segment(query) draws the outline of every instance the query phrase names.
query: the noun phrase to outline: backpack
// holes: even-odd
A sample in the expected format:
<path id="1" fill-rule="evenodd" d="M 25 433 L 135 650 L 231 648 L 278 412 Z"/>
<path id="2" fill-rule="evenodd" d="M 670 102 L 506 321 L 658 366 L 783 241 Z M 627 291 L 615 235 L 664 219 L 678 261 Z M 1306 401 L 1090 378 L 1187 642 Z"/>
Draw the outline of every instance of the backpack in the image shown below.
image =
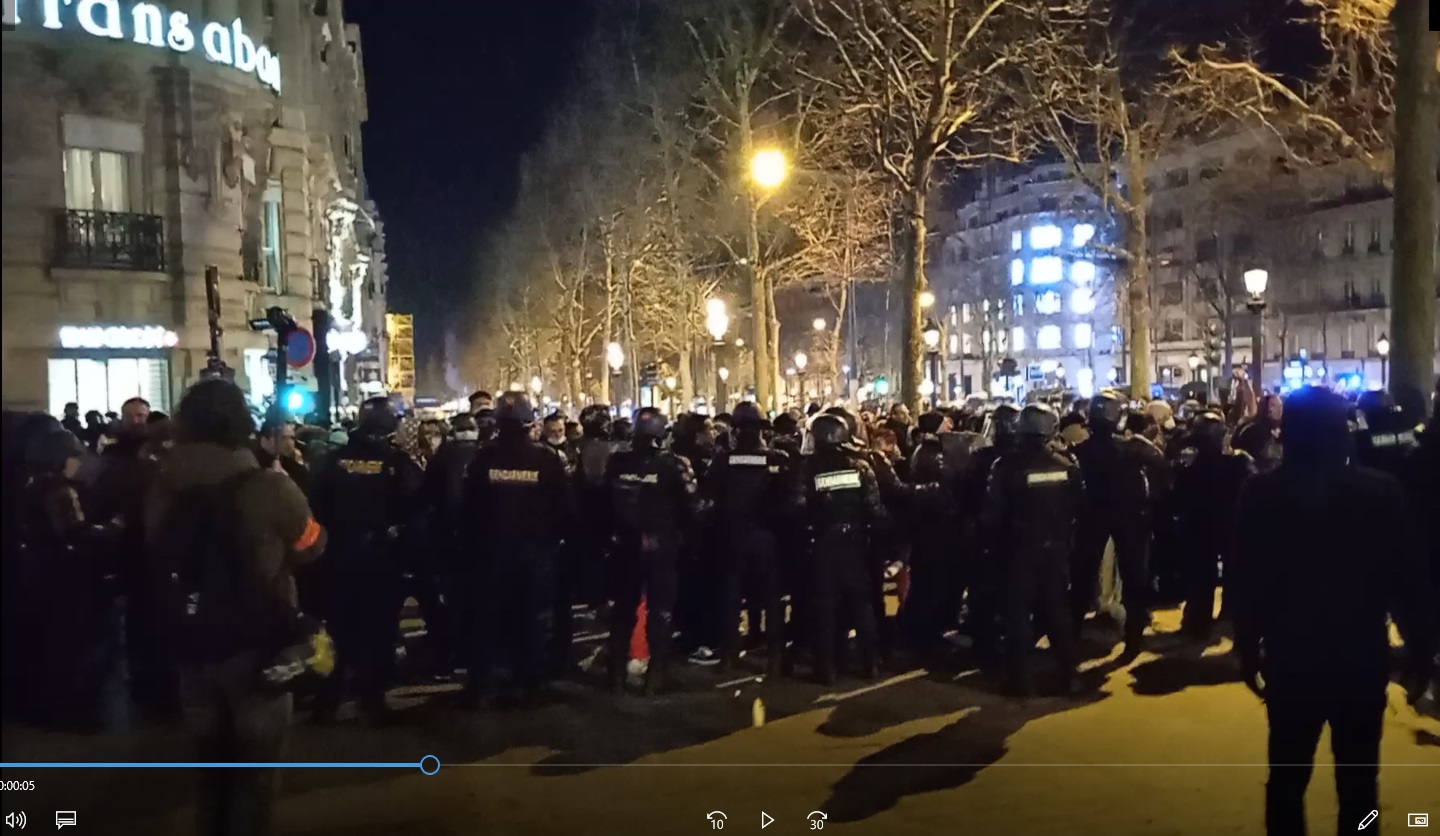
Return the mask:
<path id="1" fill-rule="evenodd" d="M 248 530 L 237 502 L 240 489 L 261 470 L 245 472 L 213 485 L 191 487 L 176 496 L 163 521 L 157 544 L 157 557 L 167 569 L 171 586 L 168 602 L 173 621 L 172 635 L 180 662 L 195 665 L 219 663 L 247 653 L 260 653 L 266 659 L 295 641 L 300 615 L 285 597 L 279 596 L 271 583 L 260 575 L 253 554 L 256 533 Z"/>

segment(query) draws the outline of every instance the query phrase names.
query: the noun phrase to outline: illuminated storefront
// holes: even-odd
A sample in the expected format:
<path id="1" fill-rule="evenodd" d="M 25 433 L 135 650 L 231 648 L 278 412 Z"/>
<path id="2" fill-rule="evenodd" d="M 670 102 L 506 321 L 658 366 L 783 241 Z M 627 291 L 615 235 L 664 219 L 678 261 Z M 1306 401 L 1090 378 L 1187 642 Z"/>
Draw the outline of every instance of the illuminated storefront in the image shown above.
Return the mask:
<path id="1" fill-rule="evenodd" d="M 134 397 L 145 398 L 154 410 L 169 411 L 171 404 L 171 353 L 179 340 L 174 332 L 157 326 L 64 326 L 58 332 L 58 347 L 47 361 L 47 407 L 50 414 L 61 415 L 65 403 L 76 402 L 82 411 L 118 412 L 125 401 Z"/>

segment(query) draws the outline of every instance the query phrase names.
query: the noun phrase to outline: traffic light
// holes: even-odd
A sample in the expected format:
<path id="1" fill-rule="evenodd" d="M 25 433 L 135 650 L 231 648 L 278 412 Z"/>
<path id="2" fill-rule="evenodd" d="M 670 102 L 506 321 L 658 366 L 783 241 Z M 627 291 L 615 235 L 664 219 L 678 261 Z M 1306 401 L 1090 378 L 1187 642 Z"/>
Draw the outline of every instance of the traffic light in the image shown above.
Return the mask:
<path id="1" fill-rule="evenodd" d="M 1212 321 L 1208 327 L 1204 342 L 1205 358 L 1207 365 L 1213 368 L 1221 365 L 1223 341 L 1219 332 L 1220 328 L 1219 324 Z"/>
<path id="2" fill-rule="evenodd" d="M 277 395 L 277 403 L 286 416 L 307 416 L 314 410 L 314 393 L 300 385 L 290 384 L 282 388 Z"/>
<path id="3" fill-rule="evenodd" d="M 878 376 L 873 382 L 873 390 L 876 395 L 883 397 L 889 394 L 890 390 L 890 385 L 887 378 L 883 376 Z"/>

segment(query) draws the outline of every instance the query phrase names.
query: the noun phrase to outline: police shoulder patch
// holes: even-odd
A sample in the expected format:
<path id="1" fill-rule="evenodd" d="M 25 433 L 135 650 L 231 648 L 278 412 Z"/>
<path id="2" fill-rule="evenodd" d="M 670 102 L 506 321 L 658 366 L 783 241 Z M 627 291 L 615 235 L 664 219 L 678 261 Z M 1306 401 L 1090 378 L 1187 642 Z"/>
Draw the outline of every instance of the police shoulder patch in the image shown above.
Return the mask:
<path id="1" fill-rule="evenodd" d="M 843 490 L 854 490 L 862 488 L 862 480 L 859 470 L 851 470 L 819 474 L 814 478 L 815 490 L 823 492 Z"/>
<path id="2" fill-rule="evenodd" d="M 647 474 L 631 473 L 621 473 L 618 477 L 619 481 L 627 483 L 644 484 L 654 484 L 658 483 L 658 474 L 652 473 Z"/>
<path id="3" fill-rule="evenodd" d="M 383 462 L 378 460 L 362 459 L 347 459 L 338 459 L 337 465 L 347 473 L 365 475 L 378 475 L 382 473 Z"/>
<path id="4" fill-rule="evenodd" d="M 768 457 L 764 455 L 750 454 L 732 454 L 728 460 L 729 464 L 736 466 L 762 467 L 768 465 Z"/>
<path id="5" fill-rule="evenodd" d="M 1030 486 L 1056 484 L 1067 482 L 1070 474 L 1066 471 L 1062 470 L 1055 470 L 1053 471 L 1045 471 L 1031 472 L 1026 474 L 1026 484 Z"/>

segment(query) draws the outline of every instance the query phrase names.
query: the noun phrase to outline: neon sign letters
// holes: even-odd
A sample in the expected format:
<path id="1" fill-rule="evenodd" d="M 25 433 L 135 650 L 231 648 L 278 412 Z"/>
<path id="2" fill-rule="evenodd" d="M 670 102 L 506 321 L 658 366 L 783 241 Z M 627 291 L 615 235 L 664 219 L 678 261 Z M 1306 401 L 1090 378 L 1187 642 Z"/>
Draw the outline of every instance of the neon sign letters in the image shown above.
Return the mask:
<path id="1" fill-rule="evenodd" d="M 228 66 L 253 76 L 277 93 L 281 90 L 280 58 L 263 45 L 258 45 L 245 33 L 242 22 L 237 18 L 227 26 L 216 22 L 200 24 L 184 12 L 166 12 L 158 3 L 138 2 L 130 6 L 128 14 L 122 12 L 119 0 L 41 0 L 41 15 L 44 28 L 58 30 L 66 28 L 60 8 L 74 6 L 74 22 L 89 35 L 116 40 L 129 38 L 139 44 L 187 54 L 199 46 L 210 61 Z M 13 26 L 20 22 L 18 13 L 6 2 L 7 23 Z M 198 38 L 194 27 L 199 26 Z"/>

